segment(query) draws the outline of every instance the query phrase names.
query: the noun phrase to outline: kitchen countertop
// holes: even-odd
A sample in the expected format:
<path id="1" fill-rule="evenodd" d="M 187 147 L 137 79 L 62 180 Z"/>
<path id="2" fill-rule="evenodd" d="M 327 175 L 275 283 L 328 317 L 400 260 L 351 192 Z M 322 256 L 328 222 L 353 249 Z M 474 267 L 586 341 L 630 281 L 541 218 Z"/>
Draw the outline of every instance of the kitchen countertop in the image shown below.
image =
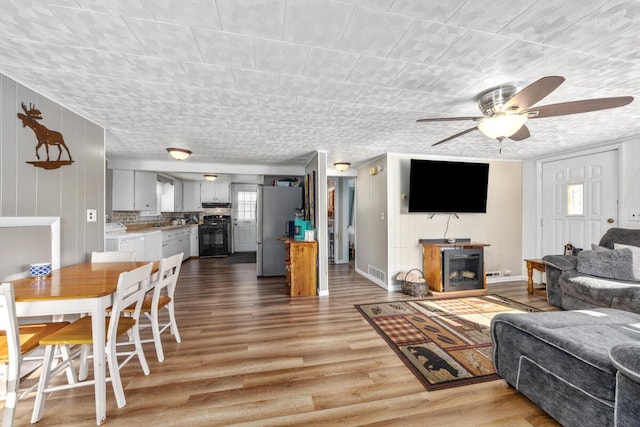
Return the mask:
<path id="1" fill-rule="evenodd" d="M 166 231 L 181 229 L 186 228 L 197 227 L 199 224 L 173 225 L 170 224 L 166 225 L 156 226 L 144 224 L 135 224 L 131 225 L 128 225 L 126 231 L 105 232 L 106 238 L 115 238 L 123 236 L 131 237 L 135 237 L 139 235 L 142 235 L 155 232 Z"/>

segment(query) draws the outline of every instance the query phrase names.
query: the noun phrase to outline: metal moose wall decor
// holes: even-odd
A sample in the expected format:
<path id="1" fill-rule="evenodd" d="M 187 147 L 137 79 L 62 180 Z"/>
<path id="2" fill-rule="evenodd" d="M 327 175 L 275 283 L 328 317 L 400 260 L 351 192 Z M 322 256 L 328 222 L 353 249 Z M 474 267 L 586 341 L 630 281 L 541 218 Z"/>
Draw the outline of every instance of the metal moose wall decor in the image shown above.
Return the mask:
<path id="1" fill-rule="evenodd" d="M 36 167 L 40 167 L 46 169 L 56 169 L 64 165 L 71 165 L 73 162 L 70 152 L 61 133 L 56 131 L 49 130 L 46 126 L 42 125 L 37 121 L 42 120 L 42 115 L 40 110 L 30 103 L 28 109 L 23 102 L 22 107 L 26 114 L 18 113 L 17 116 L 22 121 L 23 127 L 27 127 L 31 128 L 35 135 L 37 140 L 37 144 L 35 150 L 38 161 L 34 161 L 26 162 Z M 50 160 L 49 153 L 49 146 L 54 146 L 58 148 L 59 152 L 57 160 Z M 47 155 L 46 161 L 41 161 L 38 151 L 43 144 Z M 60 160 L 63 148 L 64 148 L 70 160 Z"/>

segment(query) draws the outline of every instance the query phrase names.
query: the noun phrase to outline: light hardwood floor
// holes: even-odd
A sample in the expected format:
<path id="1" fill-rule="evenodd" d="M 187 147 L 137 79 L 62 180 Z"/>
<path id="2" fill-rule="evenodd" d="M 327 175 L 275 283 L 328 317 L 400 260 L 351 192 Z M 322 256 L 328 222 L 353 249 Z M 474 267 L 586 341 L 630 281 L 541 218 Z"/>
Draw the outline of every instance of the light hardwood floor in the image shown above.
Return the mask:
<path id="1" fill-rule="evenodd" d="M 325 425 L 438 426 L 548 426 L 557 424 L 533 404 L 501 380 L 433 392 L 428 392 L 353 306 L 357 303 L 410 298 L 400 293 L 389 293 L 360 276 L 348 265 L 329 265 L 330 296 L 289 298 L 283 278 L 256 278 L 255 264 L 228 264 L 222 259 L 187 260 L 183 265 L 176 293 L 176 311 L 182 342 L 178 345 L 168 333 L 163 335 L 165 362 L 158 364 L 152 344 L 144 345 L 152 374 L 146 377 L 134 361 L 122 370 L 127 404 L 122 410 L 116 407 L 111 387 L 107 389 L 107 426 L 214 426 L 218 425 L 277 426 Z M 38 426 L 95 426 L 95 414 L 92 387 L 80 389 L 56 393 L 47 400 L 44 417 Z M 489 291 L 544 309 L 551 309 L 542 296 L 527 295 L 525 281 L 490 286 Z M 28 426 L 33 404 L 33 397 L 18 403 L 16 426 Z"/>

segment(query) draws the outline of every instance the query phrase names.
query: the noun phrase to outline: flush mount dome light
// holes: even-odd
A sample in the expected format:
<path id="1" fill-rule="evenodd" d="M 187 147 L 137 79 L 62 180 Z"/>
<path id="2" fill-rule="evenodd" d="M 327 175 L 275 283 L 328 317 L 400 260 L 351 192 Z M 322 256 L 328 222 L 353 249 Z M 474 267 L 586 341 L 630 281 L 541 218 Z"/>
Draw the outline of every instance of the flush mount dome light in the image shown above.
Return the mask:
<path id="1" fill-rule="evenodd" d="M 350 163 L 346 162 L 337 162 L 333 164 L 335 168 L 341 172 L 343 172 L 350 167 Z"/>
<path id="2" fill-rule="evenodd" d="M 215 181 L 218 177 L 217 175 L 213 174 L 205 174 L 204 177 L 205 180 L 208 181 Z"/>
<path id="3" fill-rule="evenodd" d="M 177 160 L 184 160 L 188 158 L 192 153 L 190 150 L 179 148 L 167 148 L 167 150 L 172 158 L 173 158 Z"/>

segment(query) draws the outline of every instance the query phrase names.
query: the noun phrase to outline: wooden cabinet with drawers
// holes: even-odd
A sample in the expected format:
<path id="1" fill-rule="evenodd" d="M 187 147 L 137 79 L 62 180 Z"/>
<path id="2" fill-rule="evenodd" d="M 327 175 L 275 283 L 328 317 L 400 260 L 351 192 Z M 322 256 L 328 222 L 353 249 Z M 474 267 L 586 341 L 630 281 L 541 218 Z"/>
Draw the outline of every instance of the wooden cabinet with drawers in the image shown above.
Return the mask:
<path id="1" fill-rule="evenodd" d="M 291 239 L 284 240 L 285 250 L 286 279 L 289 287 L 291 296 L 311 296 L 316 295 L 317 281 L 317 241 L 302 241 Z"/>

